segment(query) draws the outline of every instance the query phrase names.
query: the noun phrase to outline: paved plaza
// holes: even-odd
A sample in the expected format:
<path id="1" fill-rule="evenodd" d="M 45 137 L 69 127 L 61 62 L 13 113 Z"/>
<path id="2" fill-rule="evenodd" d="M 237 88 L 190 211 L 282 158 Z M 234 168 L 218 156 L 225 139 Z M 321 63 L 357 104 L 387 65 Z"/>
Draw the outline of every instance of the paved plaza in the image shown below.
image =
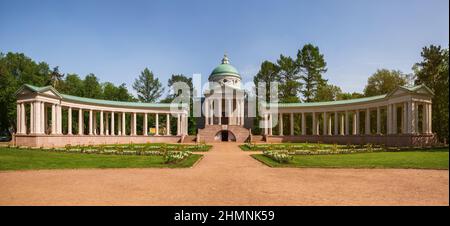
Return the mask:
<path id="1" fill-rule="evenodd" d="M 10 171 L 0 172 L 0 205 L 449 205 L 449 170 L 381 169 L 309 169 L 287 168 L 271 168 L 253 159 L 248 152 L 241 151 L 236 143 L 215 143 L 211 151 L 204 153 L 203 159 L 192 168 L 164 169 L 157 168 L 141 169 L 84 169 L 62 170 Z"/>

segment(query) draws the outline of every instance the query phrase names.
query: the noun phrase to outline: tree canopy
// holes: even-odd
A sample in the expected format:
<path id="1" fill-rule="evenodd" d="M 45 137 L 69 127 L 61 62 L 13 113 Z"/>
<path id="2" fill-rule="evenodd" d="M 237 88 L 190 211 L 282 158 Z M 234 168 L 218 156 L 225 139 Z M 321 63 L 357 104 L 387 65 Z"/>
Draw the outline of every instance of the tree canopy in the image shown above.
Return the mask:
<path id="1" fill-rule="evenodd" d="M 415 64 L 413 68 L 415 72 L 416 84 L 424 84 L 434 92 L 432 108 L 432 117 L 433 122 L 432 126 L 441 140 L 449 138 L 448 124 L 449 124 L 449 71 L 449 49 L 443 49 L 439 46 L 431 45 L 423 48 L 421 53 L 422 61 Z"/>
<path id="2" fill-rule="evenodd" d="M 164 89 L 161 84 L 158 78 L 155 78 L 153 73 L 147 68 L 145 68 L 141 73 L 139 77 L 135 80 L 133 84 L 133 88 L 137 93 L 138 99 L 142 102 L 149 103 L 157 101 L 161 96 L 164 91 Z"/>
<path id="3" fill-rule="evenodd" d="M 402 72 L 398 70 L 378 69 L 373 75 L 368 78 L 368 82 L 364 90 L 364 96 L 372 96 L 386 94 L 392 91 L 399 86 L 404 86 L 407 82 L 407 76 L 402 73 Z"/>

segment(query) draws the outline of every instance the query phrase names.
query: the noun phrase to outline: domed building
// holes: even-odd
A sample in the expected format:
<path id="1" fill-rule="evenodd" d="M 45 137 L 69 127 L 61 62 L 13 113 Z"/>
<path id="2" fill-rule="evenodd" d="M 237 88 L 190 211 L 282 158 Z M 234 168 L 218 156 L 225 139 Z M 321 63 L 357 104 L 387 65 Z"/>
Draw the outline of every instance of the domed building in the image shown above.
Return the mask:
<path id="1" fill-rule="evenodd" d="M 209 87 L 205 92 L 205 97 L 203 101 L 203 117 L 198 127 L 198 139 L 205 142 L 222 141 L 233 141 L 244 142 L 249 138 L 250 130 L 244 126 L 245 104 L 244 91 L 241 87 L 241 77 L 237 69 L 231 64 L 226 54 L 219 65 L 213 69 L 208 79 L 209 83 Z"/>

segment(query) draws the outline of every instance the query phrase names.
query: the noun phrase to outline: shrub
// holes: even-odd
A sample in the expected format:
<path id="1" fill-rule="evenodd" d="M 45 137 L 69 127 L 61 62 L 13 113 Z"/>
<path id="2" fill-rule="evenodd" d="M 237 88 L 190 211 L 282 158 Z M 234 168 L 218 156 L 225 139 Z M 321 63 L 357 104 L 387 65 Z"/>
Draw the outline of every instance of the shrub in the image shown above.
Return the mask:
<path id="1" fill-rule="evenodd" d="M 266 150 L 268 151 L 263 151 L 263 154 L 266 156 L 279 163 L 289 163 L 293 158 L 293 156 L 289 155 L 289 153 L 285 151 L 274 151 Z"/>

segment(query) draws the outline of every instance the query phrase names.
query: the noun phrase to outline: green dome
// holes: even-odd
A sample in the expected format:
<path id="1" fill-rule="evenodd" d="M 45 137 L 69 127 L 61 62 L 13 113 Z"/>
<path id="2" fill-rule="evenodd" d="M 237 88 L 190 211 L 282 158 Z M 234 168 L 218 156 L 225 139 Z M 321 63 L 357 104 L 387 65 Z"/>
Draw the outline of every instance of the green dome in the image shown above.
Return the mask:
<path id="1" fill-rule="evenodd" d="M 221 64 L 214 69 L 211 73 L 210 77 L 208 78 L 212 79 L 214 77 L 226 75 L 233 76 L 240 78 L 240 77 L 239 73 L 235 67 L 230 64 L 229 65 L 229 61 L 226 54 L 222 60 L 222 64 Z"/>

